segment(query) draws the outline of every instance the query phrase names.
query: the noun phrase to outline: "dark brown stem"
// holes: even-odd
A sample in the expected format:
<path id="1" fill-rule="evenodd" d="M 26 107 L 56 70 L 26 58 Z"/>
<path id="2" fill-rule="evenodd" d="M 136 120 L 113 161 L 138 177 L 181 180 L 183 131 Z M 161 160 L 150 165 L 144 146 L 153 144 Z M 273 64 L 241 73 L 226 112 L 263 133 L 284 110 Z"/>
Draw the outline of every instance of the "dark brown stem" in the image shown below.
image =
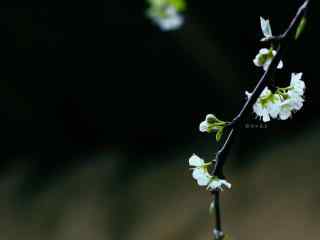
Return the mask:
<path id="1" fill-rule="evenodd" d="M 221 224 L 221 220 L 220 203 L 220 193 L 217 189 L 217 191 L 214 191 L 214 200 L 215 218 L 215 223 L 216 223 L 215 227 L 213 231 L 215 239 L 218 240 L 223 239 L 224 234 L 223 233 Z"/>

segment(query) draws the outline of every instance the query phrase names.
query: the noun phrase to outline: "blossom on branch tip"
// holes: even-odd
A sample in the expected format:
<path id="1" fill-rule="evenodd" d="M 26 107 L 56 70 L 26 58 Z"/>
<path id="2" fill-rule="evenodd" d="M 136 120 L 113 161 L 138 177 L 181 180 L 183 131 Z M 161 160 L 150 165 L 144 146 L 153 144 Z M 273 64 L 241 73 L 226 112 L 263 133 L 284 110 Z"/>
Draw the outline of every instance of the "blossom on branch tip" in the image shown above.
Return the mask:
<path id="1" fill-rule="evenodd" d="M 206 119 L 200 123 L 199 127 L 199 131 L 202 132 L 206 132 L 210 133 L 212 132 L 216 132 L 216 141 L 220 141 L 221 138 L 223 134 L 224 130 L 228 123 L 220 120 L 215 116 L 212 114 L 207 114 Z"/>
<path id="2" fill-rule="evenodd" d="M 210 175 L 209 171 L 208 173 L 208 168 L 211 164 L 211 162 L 207 163 L 205 163 L 205 161 L 196 155 L 194 153 L 189 159 L 189 165 L 191 166 L 192 172 L 192 177 L 196 180 L 198 185 L 201 186 L 207 186 L 208 191 L 209 190 L 223 190 L 223 187 L 231 188 L 231 184 L 226 181 L 227 180 L 220 179 L 215 176 Z"/>
<path id="3" fill-rule="evenodd" d="M 208 166 L 212 164 L 210 163 L 205 163 L 204 160 L 197 156 L 198 155 L 193 154 L 189 159 L 189 164 L 192 168 L 193 172 L 192 171 L 192 176 L 197 182 L 199 186 L 205 186 L 209 183 L 211 179 L 211 175 L 208 172 Z"/>
<path id="4" fill-rule="evenodd" d="M 215 123 L 217 123 L 220 121 L 212 114 L 207 114 L 205 119 L 204 121 L 200 123 L 199 127 L 199 131 L 202 132 L 206 132 L 210 133 L 212 131 L 217 131 L 219 127 L 215 126 Z"/>
<path id="5" fill-rule="evenodd" d="M 195 167 L 201 167 L 205 165 L 205 164 L 204 160 L 199 157 L 195 154 L 193 154 L 189 159 L 189 165 Z"/>
<path id="6" fill-rule="evenodd" d="M 259 52 L 254 59 L 253 62 L 257 67 L 263 67 L 264 71 L 266 71 L 271 63 L 273 59 L 277 52 L 271 48 L 270 49 L 264 48 L 263 48 L 259 50 Z M 280 61 L 277 67 L 278 69 L 282 69 L 283 67 L 283 63 L 284 62 Z"/>
<path id="7" fill-rule="evenodd" d="M 265 37 L 261 39 L 261 41 L 265 41 L 272 37 L 273 37 L 271 28 L 270 21 L 267 19 L 263 19 L 265 18 L 260 17 L 260 23 L 262 32 L 264 36 Z"/>

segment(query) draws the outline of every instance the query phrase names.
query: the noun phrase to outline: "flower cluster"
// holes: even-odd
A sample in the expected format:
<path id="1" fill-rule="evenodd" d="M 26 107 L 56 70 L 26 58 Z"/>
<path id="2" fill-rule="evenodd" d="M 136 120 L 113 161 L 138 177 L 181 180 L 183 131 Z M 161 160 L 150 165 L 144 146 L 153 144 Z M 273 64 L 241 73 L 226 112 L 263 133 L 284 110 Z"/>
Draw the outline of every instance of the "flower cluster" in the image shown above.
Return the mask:
<path id="1" fill-rule="evenodd" d="M 291 81 L 289 86 L 284 88 L 278 88 L 273 93 L 267 86 L 263 91 L 259 97 L 257 101 L 253 106 L 253 111 L 263 122 L 267 122 L 271 119 L 277 119 L 286 120 L 291 117 L 293 113 L 301 109 L 303 105 L 304 99 L 303 97 L 305 88 L 305 84 L 302 79 L 302 73 L 292 73 L 291 77 Z M 253 61 L 256 66 L 262 67 L 266 72 L 273 59 L 277 52 L 272 48 L 262 48 L 257 55 Z M 269 20 L 267 20 L 260 18 L 262 32 L 264 36 L 261 41 L 267 41 L 273 37 Z M 283 63 L 284 62 L 280 61 L 277 67 L 279 69 L 283 68 Z M 246 92 L 247 97 L 251 97 L 250 93 Z"/>
<path id="2" fill-rule="evenodd" d="M 207 186 L 208 191 L 209 190 L 223 190 L 223 187 L 231 188 L 231 184 L 225 180 L 224 179 L 220 179 L 217 177 L 210 175 L 208 171 L 208 168 L 211 164 L 211 162 L 207 163 L 205 163 L 205 161 L 196 155 L 194 153 L 189 159 L 189 165 L 190 165 L 193 172 L 192 173 L 193 178 L 196 180 L 199 186 Z"/>
<path id="3" fill-rule="evenodd" d="M 302 73 L 292 73 L 291 77 L 291 81 L 289 86 L 284 88 L 279 88 L 273 93 L 267 86 L 263 91 L 259 97 L 257 101 L 253 106 L 253 110 L 256 115 L 261 118 L 263 122 L 267 122 L 271 119 L 277 119 L 286 120 L 291 117 L 293 113 L 301 109 L 303 105 L 304 100 L 303 96 L 305 88 L 305 84 L 303 80 L 301 80 L 302 76 Z M 246 92 L 247 97 L 251 97 L 251 93 Z"/>
<path id="4" fill-rule="evenodd" d="M 147 15 L 153 22 L 159 26 L 162 31 L 167 31 L 179 29 L 182 25 L 184 21 L 184 17 L 181 13 L 185 10 L 186 6 L 185 1 L 183 0 L 148 0 L 148 1 L 150 5 L 149 9 L 147 11 Z"/>
<path id="5" fill-rule="evenodd" d="M 197 182 L 199 186 L 206 186 L 208 190 L 223 190 L 223 187 L 231 188 L 231 184 L 225 180 L 211 175 L 208 171 L 208 167 L 213 163 L 211 162 L 207 163 L 197 155 L 193 154 L 189 159 L 189 164 L 193 170 L 192 175 Z M 219 141 L 223 133 L 224 128 L 226 127 L 228 123 L 218 119 L 215 115 L 211 114 L 207 114 L 205 120 L 200 123 L 199 128 L 199 132 L 205 132 L 209 133 L 214 132 L 216 133 L 216 140 Z"/>

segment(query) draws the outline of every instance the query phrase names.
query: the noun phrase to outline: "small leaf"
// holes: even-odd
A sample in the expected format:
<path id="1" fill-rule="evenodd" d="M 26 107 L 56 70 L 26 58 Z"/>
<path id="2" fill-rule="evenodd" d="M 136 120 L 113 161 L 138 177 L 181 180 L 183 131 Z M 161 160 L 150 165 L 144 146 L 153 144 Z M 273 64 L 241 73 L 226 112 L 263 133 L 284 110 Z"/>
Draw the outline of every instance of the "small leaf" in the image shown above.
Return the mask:
<path id="1" fill-rule="evenodd" d="M 224 127 L 220 127 L 216 134 L 216 141 L 219 142 L 221 138 L 223 133 Z"/>
<path id="2" fill-rule="evenodd" d="M 303 17 L 300 22 L 298 27 L 297 28 L 295 36 L 295 40 L 297 40 L 304 30 L 306 25 L 306 17 Z"/>

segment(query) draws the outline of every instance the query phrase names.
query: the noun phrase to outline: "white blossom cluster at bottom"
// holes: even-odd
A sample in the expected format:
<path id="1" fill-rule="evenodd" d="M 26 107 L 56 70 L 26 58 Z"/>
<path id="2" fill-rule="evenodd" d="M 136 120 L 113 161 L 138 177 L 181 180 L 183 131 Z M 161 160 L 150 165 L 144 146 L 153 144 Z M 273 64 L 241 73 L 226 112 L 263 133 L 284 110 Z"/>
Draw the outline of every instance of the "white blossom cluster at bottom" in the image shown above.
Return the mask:
<path id="1" fill-rule="evenodd" d="M 206 186 L 208 190 L 223 190 L 223 187 L 231 188 L 231 184 L 225 180 L 223 179 L 219 179 L 218 177 L 210 175 L 208 171 L 208 168 L 211 164 L 211 162 L 207 163 L 203 162 L 205 161 L 196 155 L 194 153 L 189 159 L 189 166 L 190 164 L 192 171 L 193 169 L 192 175 L 193 177 L 197 182 L 199 186 Z"/>

